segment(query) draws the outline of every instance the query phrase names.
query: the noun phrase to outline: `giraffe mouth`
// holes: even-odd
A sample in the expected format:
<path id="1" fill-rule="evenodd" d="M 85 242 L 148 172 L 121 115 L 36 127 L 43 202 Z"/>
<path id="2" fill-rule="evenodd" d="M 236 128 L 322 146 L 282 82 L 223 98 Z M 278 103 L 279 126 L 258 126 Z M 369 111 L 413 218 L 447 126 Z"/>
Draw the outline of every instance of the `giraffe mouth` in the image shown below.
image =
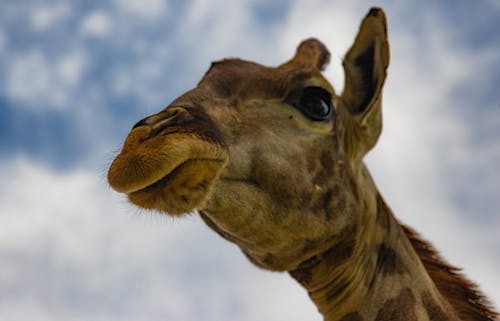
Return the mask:
<path id="1" fill-rule="evenodd" d="M 159 179 L 140 189 L 126 193 L 128 196 L 136 194 L 136 193 L 153 192 L 157 189 L 161 189 L 170 184 L 174 184 L 180 177 L 184 177 L 184 184 L 188 184 L 188 180 L 188 175 L 192 177 L 189 178 L 198 178 L 200 181 L 194 181 L 190 184 L 194 187 L 199 186 L 205 186 L 206 182 L 205 180 L 201 179 L 201 175 L 200 175 L 186 174 L 189 172 L 189 168 L 195 166 L 195 165 L 208 166 L 212 163 L 215 165 L 223 166 L 225 162 L 224 160 L 203 158 L 197 159 L 189 159 L 183 162 L 172 170 Z"/>
<path id="2" fill-rule="evenodd" d="M 112 188 L 119 192 L 126 194 L 131 202 L 141 208 L 158 210 L 170 214 L 181 214 L 190 212 L 202 205 L 209 196 L 212 188 L 220 173 L 227 163 L 228 155 L 227 149 L 221 144 L 190 133 L 175 133 L 149 138 L 150 129 L 145 126 L 133 129 L 127 138 L 123 149 L 113 162 L 108 173 L 108 180 Z"/>
<path id="3" fill-rule="evenodd" d="M 145 209 L 154 209 L 172 215 L 178 215 L 188 213 L 202 206 L 209 197 L 211 193 L 212 187 L 218 179 L 220 173 L 225 166 L 226 161 L 219 159 L 189 159 L 178 166 L 158 180 L 147 186 L 139 190 L 127 194 L 129 200 L 134 204 Z"/>

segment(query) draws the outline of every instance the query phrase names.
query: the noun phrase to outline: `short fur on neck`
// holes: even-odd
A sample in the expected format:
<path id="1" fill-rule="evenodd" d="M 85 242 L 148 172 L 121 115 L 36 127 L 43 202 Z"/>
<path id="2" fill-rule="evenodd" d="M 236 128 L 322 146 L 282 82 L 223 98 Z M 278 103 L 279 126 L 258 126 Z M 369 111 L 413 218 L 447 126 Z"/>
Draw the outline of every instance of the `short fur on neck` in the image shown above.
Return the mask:
<path id="1" fill-rule="evenodd" d="M 499 316 L 494 310 L 490 302 L 479 290 L 475 284 L 464 276 L 457 267 L 450 265 L 429 242 L 425 240 L 413 229 L 401 223 L 396 218 L 395 222 L 399 225 L 415 251 L 429 276 L 444 299 L 452 306 L 460 320 L 465 321 L 493 321 L 498 320 Z M 300 264 L 298 268 L 290 272 L 292 277 L 296 279 L 299 283 L 307 282 L 311 278 L 310 271 L 319 264 L 331 249 L 329 249 L 324 252 L 312 257 Z M 376 198 L 379 211 L 378 215 L 382 217 L 386 217 L 390 216 L 395 219 L 392 212 L 383 199 L 381 195 L 377 192 Z"/>

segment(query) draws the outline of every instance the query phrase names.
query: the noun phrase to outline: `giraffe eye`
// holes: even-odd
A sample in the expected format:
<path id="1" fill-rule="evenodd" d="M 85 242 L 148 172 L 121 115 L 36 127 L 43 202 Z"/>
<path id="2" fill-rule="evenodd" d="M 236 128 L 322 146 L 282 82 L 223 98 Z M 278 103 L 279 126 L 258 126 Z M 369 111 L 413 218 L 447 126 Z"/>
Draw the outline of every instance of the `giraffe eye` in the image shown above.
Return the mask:
<path id="1" fill-rule="evenodd" d="M 320 121 L 328 120 L 332 114 L 333 110 L 331 102 L 331 94 L 326 90 L 320 87 L 315 86 L 311 86 L 303 89 L 298 98 L 294 101 L 293 105 L 309 118 L 313 120 Z"/>

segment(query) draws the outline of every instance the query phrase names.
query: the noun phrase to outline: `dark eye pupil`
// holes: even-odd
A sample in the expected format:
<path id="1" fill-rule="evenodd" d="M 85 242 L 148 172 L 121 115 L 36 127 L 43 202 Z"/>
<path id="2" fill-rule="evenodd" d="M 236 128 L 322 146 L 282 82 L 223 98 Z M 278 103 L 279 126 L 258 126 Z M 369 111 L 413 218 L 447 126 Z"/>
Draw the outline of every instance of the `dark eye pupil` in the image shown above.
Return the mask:
<path id="1" fill-rule="evenodd" d="M 308 112 L 314 115 L 321 116 L 326 116 L 330 113 L 330 108 L 329 104 L 319 97 L 303 97 L 301 100 L 301 104 L 302 108 L 306 109 Z"/>
<path id="2" fill-rule="evenodd" d="M 298 103 L 298 107 L 305 115 L 314 120 L 320 121 L 329 119 L 332 112 L 331 100 L 331 96 L 329 92 L 324 89 L 320 87 L 307 87 L 303 89 L 303 90 Z"/>

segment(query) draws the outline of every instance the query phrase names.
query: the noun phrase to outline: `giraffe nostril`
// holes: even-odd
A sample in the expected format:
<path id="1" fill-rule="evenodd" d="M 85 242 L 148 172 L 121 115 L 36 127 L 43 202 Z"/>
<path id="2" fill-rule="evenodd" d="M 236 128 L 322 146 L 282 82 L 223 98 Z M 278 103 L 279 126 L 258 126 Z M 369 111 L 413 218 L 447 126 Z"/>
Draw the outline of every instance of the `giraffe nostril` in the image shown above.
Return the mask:
<path id="1" fill-rule="evenodd" d="M 171 108 L 157 115 L 162 115 L 153 122 L 149 124 L 152 129 L 152 135 L 156 135 L 166 129 L 172 126 L 181 126 L 192 119 L 191 115 L 184 109 L 178 108 Z"/>
<path id="2" fill-rule="evenodd" d="M 136 129 L 135 128 L 147 125 L 146 119 L 148 118 L 145 118 L 141 120 L 135 124 L 132 128 L 132 129 Z"/>
<path id="3" fill-rule="evenodd" d="M 166 128 L 173 125 L 182 125 L 193 120 L 193 117 L 183 108 L 177 107 L 169 108 L 156 114 L 147 117 L 141 120 L 134 125 L 132 129 L 144 126 L 148 126 L 152 129 L 151 133 L 153 136 L 160 132 Z"/>

